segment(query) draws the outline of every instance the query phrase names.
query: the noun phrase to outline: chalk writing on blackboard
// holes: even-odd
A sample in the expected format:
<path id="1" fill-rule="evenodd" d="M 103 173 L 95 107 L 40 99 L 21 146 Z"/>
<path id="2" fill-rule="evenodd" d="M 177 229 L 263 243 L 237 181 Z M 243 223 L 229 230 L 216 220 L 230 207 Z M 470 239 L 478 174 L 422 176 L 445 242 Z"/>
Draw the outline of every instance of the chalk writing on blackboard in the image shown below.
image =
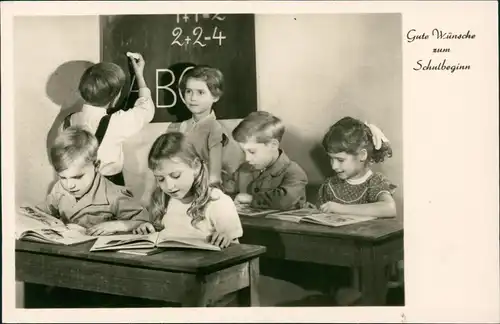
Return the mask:
<path id="1" fill-rule="evenodd" d="M 218 45 L 222 47 L 222 41 L 227 38 L 220 29 L 215 25 L 212 32 L 208 32 L 204 31 L 202 27 L 198 26 L 193 28 L 191 32 L 192 38 L 189 36 L 189 32 L 184 35 L 184 30 L 180 27 L 175 27 L 172 31 L 172 35 L 174 39 L 171 43 L 172 46 L 176 45 L 180 47 L 184 46 L 186 49 L 188 45 L 206 47 L 208 42 L 218 40 Z"/>
<path id="2" fill-rule="evenodd" d="M 173 71 L 169 69 L 156 69 L 156 108 L 169 108 L 174 107 L 177 103 L 178 97 L 185 103 L 179 84 L 185 73 L 194 67 L 188 67 L 183 70 L 180 76 L 178 80 L 177 80 Z M 159 102 L 159 97 L 160 99 L 159 92 L 161 90 L 170 92 L 172 96 L 170 97 L 172 98 L 170 103 L 163 102 Z M 160 80 L 166 80 L 164 73 L 168 74 L 170 77 L 168 78 L 169 82 L 165 85 L 160 85 Z M 178 93 L 176 93 L 172 87 L 177 81 L 177 85 Z"/>
<path id="3" fill-rule="evenodd" d="M 178 14 L 147 15 L 123 15 L 101 16 L 100 23 L 102 42 L 102 60 L 114 62 L 122 67 L 127 72 L 130 67 L 124 54 L 128 51 L 141 53 L 146 60 L 145 79 L 152 92 L 152 97 L 156 107 L 153 122 L 179 122 L 190 118 L 191 114 L 185 104 L 179 86 L 185 78 L 186 68 L 198 65 L 209 65 L 217 68 L 223 73 L 226 86 L 223 97 L 217 102 L 216 109 L 217 118 L 222 119 L 242 118 L 256 109 L 257 105 L 254 15 L 250 14 L 200 13 Z M 138 85 L 136 80 L 132 80 L 133 73 L 129 73 L 121 100 L 124 101 L 129 95 L 126 90 L 133 89 L 125 109 L 131 109 L 138 97 Z"/>
<path id="4" fill-rule="evenodd" d="M 184 97 L 181 91 L 182 91 L 179 85 L 182 79 L 187 71 L 193 68 L 193 66 L 187 66 L 183 71 L 177 80 L 174 72 L 170 69 L 156 69 L 156 108 L 170 108 L 176 106 L 179 97 L 185 105 Z M 161 101 L 159 93 L 161 91 L 168 91 L 171 95 L 171 101 L 167 103 Z M 177 85 L 178 93 L 172 87 L 177 81 Z M 167 84 L 161 85 L 161 80 L 168 80 Z M 138 92 L 138 88 L 134 88 L 129 92 Z"/>
<path id="5" fill-rule="evenodd" d="M 195 22 L 199 22 L 200 16 L 204 19 L 216 20 L 220 21 L 224 21 L 226 17 L 222 15 L 218 14 L 193 14 Z M 181 22 L 181 18 L 185 24 L 186 23 L 190 20 L 190 15 L 186 14 L 177 14 L 176 17 L 176 21 L 178 24 Z"/>

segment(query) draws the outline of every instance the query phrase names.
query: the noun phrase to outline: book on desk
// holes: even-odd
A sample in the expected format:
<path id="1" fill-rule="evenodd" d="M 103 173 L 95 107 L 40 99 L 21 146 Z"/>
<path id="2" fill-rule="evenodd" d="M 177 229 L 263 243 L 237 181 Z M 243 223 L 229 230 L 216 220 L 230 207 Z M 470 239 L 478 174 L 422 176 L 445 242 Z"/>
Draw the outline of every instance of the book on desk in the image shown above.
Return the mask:
<path id="1" fill-rule="evenodd" d="M 344 215 L 322 212 L 316 209 L 308 208 L 304 208 L 302 209 L 290 210 L 266 215 L 265 218 L 294 222 L 295 223 L 312 223 L 326 226 L 337 227 L 363 222 L 376 219 L 376 217 L 366 216 Z"/>
<path id="2" fill-rule="evenodd" d="M 178 237 L 164 230 L 162 231 L 144 235 L 136 234 L 112 235 L 98 237 L 96 241 L 90 250 L 91 252 L 100 251 L 116 251 L 123 253 L 142 255 L 148 255 L 157 253 L 164 249 L 193 249 L 202 250 L 221 251 L 221 248 L 211 244 L 205 240 L 195 237 Z"/>
<path id="3" fill-rule="evenodd" d="M 23 206 L 17 209 L 15 235 L 16 239 L 59 245 L 72 245 L 94 240 L 95 236 L 86 235 L 86 229 L 80 225 L 74 224 L 67 224 L 52 215 L 46 213 L 36 207 L 28 206 Z"/>
<path id="4" fill-rule="evenodd" d="M 267 215 L 272 213 L 279 212 L 279 210 L 269 209 L 263 209 L 251 207 L 247 205 L 237 205 L 237 211 L 239 215 L 247 216 L 252 217 L 263 217 Z"/>

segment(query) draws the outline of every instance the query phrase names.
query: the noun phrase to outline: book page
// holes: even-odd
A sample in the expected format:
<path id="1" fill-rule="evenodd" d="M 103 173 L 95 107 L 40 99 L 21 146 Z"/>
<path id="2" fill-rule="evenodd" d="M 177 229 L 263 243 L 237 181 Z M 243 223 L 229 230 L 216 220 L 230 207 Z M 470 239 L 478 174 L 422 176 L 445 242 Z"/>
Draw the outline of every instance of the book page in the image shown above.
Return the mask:
<path id="1" fill-rule="evenodd" d="M 318 213 L 318 214 L 307 216 L 302 219 L 302 221 L 307 221 L 329 226 L 334 226 L 334 227 L 347 225 L 376 219 L 376 217 L 363 216 L 347 215 L 332 214 L 324 213 Z"/>
<path id="2" fill-rule="evenodd" d="M 114 235 L 102 236 L 98 237 L 94 245 L 92 246 L 91 251 L 102 250 L 111 250 L 129 248 L 138 248 L 142 247 L 149 248 L 154 247 L 158 237 L 158 233 L 151 233 L 153 234 L 142 235 L 136 234 Z"/>
<path id="3" fill-rule="evenodd" d="M 194 248 L 210 250 L 219 250 L 221 249 L 209 243 L 206 238 L 200 237 L 201 236 L 187 235 L 179 236 L 171 231 L 165 229 L 160 232 L 159 233 L 157 242 L 156 247 L 179 247 Z"/>
<path id="4" fill-rule="evenodd" d="M 275 213 L 277 214 L 272 214 L 266 215 L 266 217 L 264 218 L 273 219 L 287 221 L 296 222 L 294 223 L 298 223 L 306 216 L 294 215 L 289 214 Z"/>
<path id="5" fill-rule="evenodd" d="M 162 250 L 156 247 L 152 248 L 146 248 L 132 249 L 128 249 L 118 250 L 115 252 L 121 253 L 135 255 L 140 255 L 142 256 L 147 255 L 151 255 L 163 252 Z"/>
<path id="6" fill-rule="evenodd" d="M 278 210 L 266 209 L 260 209 L 251 207 L 247 205 L 238 205 L 237 207 L 237 211 L 239 215 L 250 216 L 262 216 L 275 212 L 279 211 Z"/>
<path id="7" fill-rule="evenodd" d="M 211 244 L 200 239 L 186 238 L 172 238 L 158 243 L 157 247 L 162 248 L 182 248 L 193 249 L 208 250 L 219 251 L 222 249 L 219 247 Z"/>
<path id="8" fill-rule="evenodd" d="M 296 222 L 296 223 L 300 222 L 302 218 L 321 212 L 317 210 L 310 208 L 301 208 L 303 209 L 298 209 L 294 210 L 284 211 L 267 215 L 266 218 L 282 220 Z"/>
<path id="9" fill-rule="evenodd" d="M 287 211 L 279 213 L 281 215 L 300 216 L 298 217 L 308 216 L 321 213 L 319 210 L 308 208 L 302 208 L 304 209 L 299 209 Z"/>
<path id="10" fill-rule="evenodd" d="M 85 242 L 90 241 L 96 239 L 96 237 L 87 235 L 83 233 L 77 228 L 54 227 L 52 228 L 47 228 L 33 229 L 25 231 L 21 233 L 15 233 L 17 234 L 16 238 L 25 240 L 34 241 L 42 241 L 48 243 L 56 244 L 71 245 Z"/>
<path id="11" fill-rule="evenodd" d="M 27 206 L 23 206 L 18 209 L 18 214 L 16 220 L 16 226 L 20 232 L 25 230 L 52 227 L 65 227 L 65 224 L 59 219 L 51 215 L 45 213 L 35 207 Z"/>
<path id="12" fill-rule="evenodd" d="M 16 219 L 16 239 L 33 240 L 34 237 L 37 237 L 37 241 L 43 240 L 45 242 L 56 244 L 70 245 L 88 241 L 96 238 L 86 234 L 86 229 L 78 224 L 65 224 L 59 219 L 42 211 L 36 207 L 26 206 L 18 208 L 18 213 Z"/>

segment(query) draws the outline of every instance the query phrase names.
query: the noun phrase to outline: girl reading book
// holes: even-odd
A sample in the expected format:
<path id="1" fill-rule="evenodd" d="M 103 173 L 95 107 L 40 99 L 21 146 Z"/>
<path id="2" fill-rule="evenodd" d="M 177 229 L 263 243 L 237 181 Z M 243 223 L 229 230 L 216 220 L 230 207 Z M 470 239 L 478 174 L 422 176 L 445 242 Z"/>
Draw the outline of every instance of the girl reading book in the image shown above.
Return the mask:
<path id="1" fill-rule="evenodd" d="M 370 166 L 375 163 L 382 163 L 385 158 L 393 156 L 389 142 L 381 130 L 374 125 L 365 123 L 350 117 L 345 117 L 340 120 L 330 127 L 323 140 L 323 146 L 330 159 L 331 165 L 334 175 L 326 179 L 319 189 L 317 204 L 321 211 L 339 214 L 381 217 L 396 217 L 395 203 L 392 195 L 396 187 L 382 174 L 371 170 Z"/>
<path id="2" fill-rule="evenodd" d="M 350 117 L 344 117 L 331 126 L 325 135 L 322 142 L 323 147 L 330 158 L 331 167 L 334 174 L 325 180 L 318 191 L 317 205 L 322 212 L 346 215 L 380 217 L 396 217 L 396 209 L 393 194 L 396 187 L 381 173 L 372 171 L 371 166 L 376 163 L 380 163 L 392 156 L 392 150 L 389 141 L 380 129 L 374 125 L 365 123 Z M 337 300 L 356 300 L 361 294 L 355 289 L 350 287 L 337 291 Z M 332 277 L 339 276 L 341 269 L 336 269 Z M 336 283 L 332 283 L 332 290 L 336 289 Z"/>
<path id="3" fill-rule="evenodd" d="M 217 188 L 209 186 L 209 175 L 206 164 L 203 160 L 199 158 L 192 148 L 186 141 L 184 135 L 179 132 L 169 132 L 158 137 L 153 144 L 148 157 L 148 166 L 152 171 L 156 180 L 156 188 L 153 192 L 149 209 L 153 219 L 152 223 L 144 223 L 136 229 L 134 233 L 146 234 L 159 230 L 171 232 L 177 236 L 205 238 L 211 243 L 222 248 L 229 246 L 232 242 L 238 242 L 238 238 L 242 236 L 243 232 L 237 210 L 232 199 Z"/>

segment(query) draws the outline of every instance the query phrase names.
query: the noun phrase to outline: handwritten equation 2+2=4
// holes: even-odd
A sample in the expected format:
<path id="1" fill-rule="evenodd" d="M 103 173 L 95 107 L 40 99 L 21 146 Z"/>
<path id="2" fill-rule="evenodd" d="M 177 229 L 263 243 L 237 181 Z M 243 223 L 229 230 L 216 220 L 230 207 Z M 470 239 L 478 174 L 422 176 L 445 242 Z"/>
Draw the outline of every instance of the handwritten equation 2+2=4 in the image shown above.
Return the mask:
<path id="1" fill-rule="evenodd" d="M 226 38 L 221 30 L 220 31 L 216 25 L 214 28 L 211 36 L 204 36 L 204 32 L 202 27 L 198 26 L 192 30 L 192 34 L 193 38 L 187 35 L 183 38 L 183 31 L 182 27 L 177 27 L 172 30 L 172 34 L 175 38 L 171 43 L 171 45 L 183 46 L 187 47 L 190 43 L 194 46 L 198 45 L 201 47 L 205 47 L 207 44 L 202 41 L 218 40 L 219 46 L 222 46 L 222 40 Z M 205 19 L 224 21 L 226 17 L 218 14 L 212 14 L 214 15 L 206 14 L 194 14 L 194 21 L 199 23 L 199 16 Z M 190 20 L 190 15 L 184 14 L 177 14 L 177 23 L 180 23 L 181 19 L 186 23 Z"/>

